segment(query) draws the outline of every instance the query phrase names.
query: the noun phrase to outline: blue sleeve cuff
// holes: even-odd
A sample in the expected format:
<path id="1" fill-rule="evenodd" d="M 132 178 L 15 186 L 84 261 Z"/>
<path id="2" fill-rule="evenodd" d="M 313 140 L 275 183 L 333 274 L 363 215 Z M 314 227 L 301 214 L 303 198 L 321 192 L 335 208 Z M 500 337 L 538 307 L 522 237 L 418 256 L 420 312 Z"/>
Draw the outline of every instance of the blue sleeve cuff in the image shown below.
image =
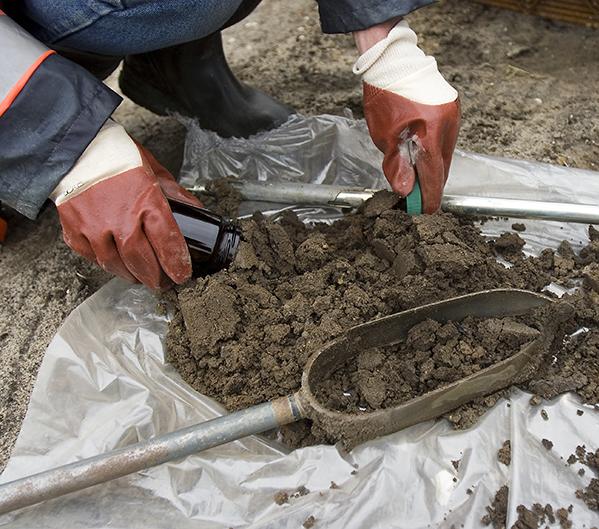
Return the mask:
<path id="1" fill-rule="evenodd" d="M 123 99 L 81 67 L 58 55 L 51 55 L 39 67 L 10 107 L 0 118 L 0 201 L 30 218 L 34 219 L 50 194 L 64 175 L 71 169 L 102 126 Z"/>

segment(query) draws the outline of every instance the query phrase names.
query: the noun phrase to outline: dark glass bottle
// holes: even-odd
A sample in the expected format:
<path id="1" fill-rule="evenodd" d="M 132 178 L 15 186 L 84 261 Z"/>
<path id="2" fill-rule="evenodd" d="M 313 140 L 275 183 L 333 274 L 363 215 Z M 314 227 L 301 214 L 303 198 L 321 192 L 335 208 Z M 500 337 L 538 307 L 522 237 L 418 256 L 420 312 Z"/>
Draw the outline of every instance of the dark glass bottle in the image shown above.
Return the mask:
<path id="1" fill-rule="evenodd" d="M 191 257 L 194 277 L 215 273 L 227 267 L 235 258 L 241 238 L 241 231 L 236 224 L 208 210 L 180 202 L 169 198 L 168 200 L 175 219 L 187 243 Z"/>

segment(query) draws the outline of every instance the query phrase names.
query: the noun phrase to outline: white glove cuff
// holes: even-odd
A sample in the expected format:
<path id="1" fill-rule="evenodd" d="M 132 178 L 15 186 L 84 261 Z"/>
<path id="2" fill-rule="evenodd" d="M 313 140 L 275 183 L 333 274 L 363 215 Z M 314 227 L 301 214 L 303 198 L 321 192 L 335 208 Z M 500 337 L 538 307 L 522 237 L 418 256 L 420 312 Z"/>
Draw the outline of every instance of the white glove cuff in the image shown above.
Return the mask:
<path id="1" fill-rule="evenodd" d="M 141 166 L 143 162 L 138 148 L 122 126 L 109 119 L 103 126 L 73 167 L 70 172 L 65 175 L 51 194 L 50 198 L 57 206 L 100 182 L 129 170 Z"/>
<path id="2" fill-rule="evenodd" d="M 439 72 L 434 58 L 426 55 L 417 45 L 417 37 L 406 21 L 402 20 L 392 29 L 387 37 L 365 52 L 356 62 L 353 69 L 354 73 L 362 76 L 362 80 L 371 85 L 397 94 L 417 103 L 432 105 L 438 105 L 452 102 L 457 99 L 458 93 L 443 77 Z"/>

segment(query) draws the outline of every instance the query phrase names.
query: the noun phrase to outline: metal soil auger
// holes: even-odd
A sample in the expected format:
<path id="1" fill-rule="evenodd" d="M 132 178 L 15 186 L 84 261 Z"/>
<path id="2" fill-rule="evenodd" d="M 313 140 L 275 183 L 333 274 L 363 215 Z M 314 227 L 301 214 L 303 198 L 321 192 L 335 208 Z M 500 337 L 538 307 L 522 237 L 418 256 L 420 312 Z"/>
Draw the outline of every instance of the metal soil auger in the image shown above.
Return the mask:
<path id="1" fill-rule="evenodd" d="M 470 216 L 493 216 L 581 223 L 590 224 L 599 224 L 599 204 L 582 204 L 487 197 L 456 195 L 443 195 L 441 209 L 446 212 Z M 337 207 L 338 208 L 356 208 L 375 194 L 379 190 L 343 186 L 295 183 L 268 183 L 233 180 L 229 183 L 240 193 L 242 199 L 287 204 Z M 414 190 L 404 201 L 403 208 L 408 214 L 418 214 L 422 212 L 420 188 L 417 183 Z M 188 188 L 193 193 L 209 192 L 204 186 Z"/>
<path id="2" fill-rule="evenodd" d="M 433 319 L 441 322 L 461 320 L 468 316 L 483 317 L 502 317 L 519 315 L 555 302 L 545 296 L 521 290 L 499 289 L 467 295 L 415 308 L 354 327 L 312 355 L 305 368 L 300 389 L 294 394 L 129 446 L 10 482 L 0 486 L 0 514 L 9 512 L 174 460 L 251 435 L 260 433 L 306 418 L 313 420 L 335 437 L 345 439 L 350 447 L 367 440 L 397 431 L 420 422 L 436 418 L 471 400 L 524 381 L 532 375 L 554 342 L 559 325 L 571 316 L 572 307 L 561 303 L 556 305 L 551 318 L 542 333 L 513 356 L 463 379 L 394 407 L 362 413 L 344 413 L 326 408 L 319 401 L 313 390 L 318 382 L 328 377 L 353 357 L 368 349 L 394 344 L 404 339 L 413 326 L 427 319 Z"/>

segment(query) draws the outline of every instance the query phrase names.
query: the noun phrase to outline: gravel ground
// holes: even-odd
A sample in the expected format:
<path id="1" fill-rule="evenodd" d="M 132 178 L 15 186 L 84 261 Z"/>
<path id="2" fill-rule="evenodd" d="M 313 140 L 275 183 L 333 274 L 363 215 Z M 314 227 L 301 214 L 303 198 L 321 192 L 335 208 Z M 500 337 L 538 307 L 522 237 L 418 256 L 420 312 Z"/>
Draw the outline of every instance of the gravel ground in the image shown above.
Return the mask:
<path id="1" fill-rule="evenodd" d="M 459 148 L 517 157 L 599 170 L 599 103 L 596 92 L 599 81 L 599 31 L 560 24 L 482 6 L 462 0 L 454 0 L 423 9 L 409 18 L 427 51 L 436 55 L 443 71 L 461 92 L 464 116 Z M 70 253 L 62 242 L 55 212 L 49 207 L 35 223 L 7 211 L 2 213 L 10 221 L 10 236 L 0 252 L 0 470 L 5 463 L 18 433 L 45 348 L 68 313 L 106 281 L 108 277 Z M 356 55 L 350 37 L 320 35 L 313 0 L 267 0 L 249 19 L 226 32 L 225 41 L 232 65 L 243 79 L 275 95 L 305 113 L 339 112 L 348 107 L 360 116 L 360 85 L 349 70 Z M 159 118 L 127 101 L 117 110 L 117 118 L 170 169 L 176 172 L 181 162 L 184 128 L 172 118 Z M 114 87 L 114 76 L 109 82 Z"/>

